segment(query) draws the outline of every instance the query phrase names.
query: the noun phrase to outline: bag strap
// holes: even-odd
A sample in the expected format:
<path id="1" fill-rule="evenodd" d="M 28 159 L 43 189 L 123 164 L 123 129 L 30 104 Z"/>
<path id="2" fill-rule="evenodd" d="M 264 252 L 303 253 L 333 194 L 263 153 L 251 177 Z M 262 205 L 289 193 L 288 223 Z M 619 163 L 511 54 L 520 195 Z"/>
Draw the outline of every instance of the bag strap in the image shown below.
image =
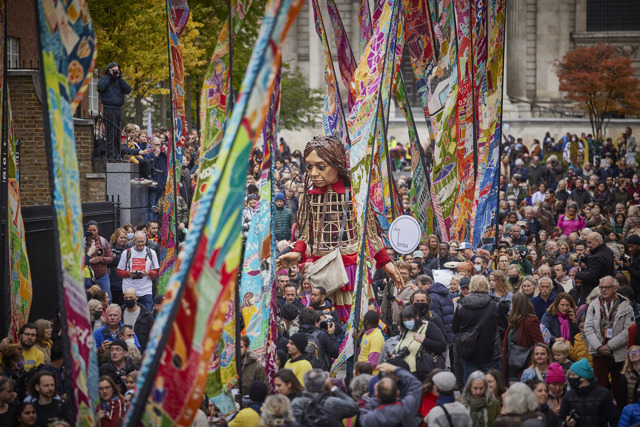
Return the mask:
<path id="1" fill-rule="evenodd" d="M 342 218 L 338 243 L 338 247 L 339 249 L 341 245 L 344 238 L 344 233 L 346 225 L 347 213 L 348 208 L 350 199 L 350 187 L 345 187 L 345 201 Z"/>
<path id="2" fill-rule="evenodd" d="M 320 234 L 317 235 L 318 239 L 318 243 L 322 241 L 322 239 L 324 231 L 324 223 L 325 221 L 327 204 L 328 194 L 325 192 L 322 196 L 323 202 L 321 212 L 320 225 L 319 229 L 315 232 Z"/>
<path id="3" fill-rule="evenodd" d="M 441 407 L 446 417 L 448 422 L 451 427 L 454 427 L 454 425 L 451 417 L 448 411 L 444 405 L 445 404 L 442 404 L 437 406 Z"/>

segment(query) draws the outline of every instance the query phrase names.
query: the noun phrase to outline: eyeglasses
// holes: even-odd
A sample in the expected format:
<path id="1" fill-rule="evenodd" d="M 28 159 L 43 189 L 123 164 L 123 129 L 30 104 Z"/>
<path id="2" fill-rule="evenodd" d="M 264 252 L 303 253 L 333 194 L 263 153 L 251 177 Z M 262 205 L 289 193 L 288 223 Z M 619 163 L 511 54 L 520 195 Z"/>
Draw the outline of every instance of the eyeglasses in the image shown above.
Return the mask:
<path id="1" fill-rule="evenodd" d="M 599 286 L 599 288 L 602 292 L 602 290 L 607 290 L 613 288 L 613 286 Z"/>
<path id="2" fill-rule="evenodd" d="M 640 355 L 640 350 L 632 350 L 628 352 L 628 355 L 631 356 L 636 356 Z"/>

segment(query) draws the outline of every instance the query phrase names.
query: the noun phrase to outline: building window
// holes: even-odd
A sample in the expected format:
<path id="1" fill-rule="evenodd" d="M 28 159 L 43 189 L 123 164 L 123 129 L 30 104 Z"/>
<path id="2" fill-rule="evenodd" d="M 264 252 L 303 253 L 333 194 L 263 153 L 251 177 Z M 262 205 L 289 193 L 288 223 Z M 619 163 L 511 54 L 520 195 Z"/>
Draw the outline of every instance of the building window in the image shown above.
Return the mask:
<path id="1" fill-rule="evenodd" d="M 88 96 L 88 111 L 89 115 L 93 116 L 97 116 L 99 113 L 99 101 L 97 89 L 98 74 L 96 70 L 94 70 L 92 78 L 89 83 L 87 92 Z"/>
<path id="2" fill-rule="evenodd" d="M 7 39 L 7 58 L 8 68 L 19 68 L 19 38 L 9 37 Z"/>
<path id="3" fill-rule="evenodd" d="M 587 0 L 587 31 L 591 32 L 634 31 L 640 31 L 640 1 L 636 0 Z"/>

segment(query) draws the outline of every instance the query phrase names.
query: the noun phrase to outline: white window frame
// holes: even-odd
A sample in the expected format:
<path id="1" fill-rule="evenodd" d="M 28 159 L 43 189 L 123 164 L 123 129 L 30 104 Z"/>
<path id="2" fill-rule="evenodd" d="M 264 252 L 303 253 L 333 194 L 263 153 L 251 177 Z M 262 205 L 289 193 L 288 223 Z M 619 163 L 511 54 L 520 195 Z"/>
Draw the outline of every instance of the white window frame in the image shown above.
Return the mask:
<path id="1" fill-rule="evenodd" d="M 92 78 L 89 83 L 87 92 L 88 102 L 88 112 L 90 116 L 94 117 L 99 114 L 99 98 L 97 88 L 98 74 L 96 70 L 94 70 Z"/>
<path id="2" fill-rule="evenodd" d="M 19 39 L 14 37 L 7 37 L 7 60 L 8 68 L 20 68 L 19 61 Z"/>

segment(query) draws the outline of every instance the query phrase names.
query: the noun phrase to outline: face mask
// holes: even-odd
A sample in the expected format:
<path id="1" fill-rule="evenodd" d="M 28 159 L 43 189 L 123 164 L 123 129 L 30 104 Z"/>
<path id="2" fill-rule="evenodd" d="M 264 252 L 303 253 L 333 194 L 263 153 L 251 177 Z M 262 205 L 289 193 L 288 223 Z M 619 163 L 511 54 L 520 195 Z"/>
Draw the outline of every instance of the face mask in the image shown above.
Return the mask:
<path id="1" fill-rule="evenodd" d="M 101 312 L 97 311 L 98 312 L 94 312 L 93 315 L 94 320 L 99 320 L 102 314 Z"/>
<path id="2" fill-rule="evenodd" d="M 568 377 L 568 383 L 571 389 L 576 389 L 578 388 L 581 381 L 581 378 L 579 377 L 574 378 L 570 377 L 569 379 Z"/>
<path id="3" fill-rule="evenodd" d="M 411 330 L 415 327 L 415 321 L 413 320 L 409 320 L 407 321 L 403 321 L 403 323 L 406 329 Z"/>
<path id="4" fill-rule="evenodd" d="M 125 300 L 125 306 L 128 308 L 133 308 L 136 304 L 136 300 L 134 299 L 129 299 Z"/>
<path id="5" fill-rule="evenodd" d="M 525 230 L 521 230 L 520 235 L 523 236 L 525 235 Z"/>
<path id="6" fill-rule="evenodd" d="M 634 185 L 637 185 L 639 181 L 637 180 L 639 179 L 633 179 L 632 182 Z"/>
<path id="7" fill-rule="evenodd" d="M 135 339 L 133 338 L 129 338 L 124 341 L 127 343 L 128 347 L 134 346 L 135 344 Z"/>
<path id="8" fill-rule="evenodd" d="M 427 305 L 426 303 L 414 303 L 414 306 L 415 308 L 418 312 L 423 313 L 426 311 Z"/>
<path id="9" fill-rule="evenodd" d="M 133 240 L 134 236 L 134 233 L 127 233 L 127 240 Z"/>
<path id="10" fill-rule="evenodd" d="M 518 277 L 516 276 L 509 276 L 509 280 L 511 284 L 516 284 L 518 281 Z"/>
<path id="11" fill-rule="evenodd" d="M 482 267 L 478 265 L 476 265 L 474 266 L 477 273 L 480 273 L 481 271 L 481 269 Z"/>

